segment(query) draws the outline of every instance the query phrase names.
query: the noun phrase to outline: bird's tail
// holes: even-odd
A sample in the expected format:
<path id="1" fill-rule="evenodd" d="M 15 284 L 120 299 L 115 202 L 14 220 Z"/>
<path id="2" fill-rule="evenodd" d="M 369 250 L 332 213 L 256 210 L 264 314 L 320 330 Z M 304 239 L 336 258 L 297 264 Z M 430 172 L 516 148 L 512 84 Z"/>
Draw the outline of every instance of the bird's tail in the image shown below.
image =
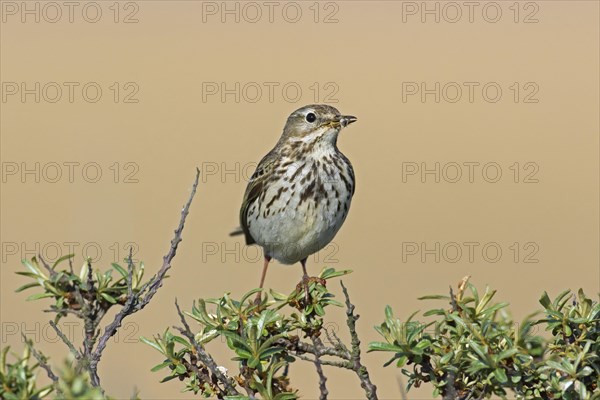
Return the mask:
<path id="1" fill-rule="evenodd" d="M 242 235 L 244 232 L 242 228 L 240 227 L 237 228 L 228 235 L 231 236 L 235 236 Z"/>

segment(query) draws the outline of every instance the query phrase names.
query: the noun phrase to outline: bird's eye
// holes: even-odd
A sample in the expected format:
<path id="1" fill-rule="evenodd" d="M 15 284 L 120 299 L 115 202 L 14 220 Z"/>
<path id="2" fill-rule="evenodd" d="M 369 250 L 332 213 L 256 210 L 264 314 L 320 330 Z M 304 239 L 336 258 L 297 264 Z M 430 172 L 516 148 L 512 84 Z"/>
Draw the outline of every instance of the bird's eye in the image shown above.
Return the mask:
<path id="1" fill-rule="evenodd" d="M 308 113 L 306 116 L 306 121 L 310 123 L 313 123 L 317 118 L 315 114 L 313 113 Z"/>

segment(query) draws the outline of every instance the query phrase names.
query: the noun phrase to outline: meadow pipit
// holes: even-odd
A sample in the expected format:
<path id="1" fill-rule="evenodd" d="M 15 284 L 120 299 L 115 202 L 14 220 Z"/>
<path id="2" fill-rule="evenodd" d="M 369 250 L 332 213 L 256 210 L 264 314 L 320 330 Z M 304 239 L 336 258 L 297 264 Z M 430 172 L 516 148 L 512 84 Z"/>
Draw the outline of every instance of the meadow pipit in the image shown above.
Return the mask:
<path id="1" fill-rule="evenodd" d="M 246 244 L 259 244 L 264 250 L 264 264 L 259 287 L 263 287 L 269 261 L 274 258 L 284 264 L 293 264 L 300 261 L 303 269 L 303 283 L 308 280 L 306 265 L 307 257 L 323 248 L 333 239 L 347 216 L 355 187 L 355 177 L 351 163 L 337 148 L 337 136 L 343 128 L 357 120 L 354 116 L 341 115 L 336 108 L 326 105 L 308 105 L 293 112 L 288 118 L 282 134 L 276 145 L 259 163 L 247 186 L 241 208 L 240 215 L 241 228 L 231 234 L 245 234 Z"/>

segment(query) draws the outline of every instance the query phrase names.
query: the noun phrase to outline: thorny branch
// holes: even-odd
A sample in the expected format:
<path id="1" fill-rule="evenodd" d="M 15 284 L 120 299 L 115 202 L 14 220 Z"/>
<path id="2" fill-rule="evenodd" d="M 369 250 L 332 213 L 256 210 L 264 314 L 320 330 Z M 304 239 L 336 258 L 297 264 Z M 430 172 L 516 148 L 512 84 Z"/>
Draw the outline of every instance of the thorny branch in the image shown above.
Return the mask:
<path id="1" fill-rule="evenodd" d="M 347 317 L 347 325 L 349 329 L 351 337 L 351 360 L 353 364 L 353 369 L 358 376 L 361 383 L 361 386 L 365 391 L 366 396 L 368 400 L 377 400 L 376 387 L 371 381 L 367 369 L 361 362 L 360 340 L 356 331 L 356 322 L 359 318 L 359 315 L 355 315 L 354 312 L 355 306 L 351 303 L 347 289 L 341 281 L 341 284 L 346 301 L 345 302 L 347 309 L 346 313 Z"/>
<path id="2" fill-rule="evenodd" d="M 53 372 L 50 366 L 48 365 L 46 356 L 39 352 L 35 349 L 32 342 L 27 338 L 25 334 L 22 334 L 22 337 L 25 342 L 31 353 L 38 362 L 40 367 L 46 371 L 47 375 L 54 383 L 58 382 L 58 378 Z"/>
<path id="3" fill-rule="evenodd" d="M 359 379 L 368 400 L 377 400 L 376 387 L 371 381 L 367 369 L 361 362 L 360 340 L 356 331 L 356 322 L 360 316 L 354 314 L 355 307 L 351 302 L 346 288 L 342 282 L 342 287 L 345 297 L 347 324 L 351 338 L 351 350 L 346 346 L 335 333 L 324 330 L 328 340 L 334 346 L 326 346 L 320 338 L 316 337 L 311 338 L 314 344 L 302 342 L 296 337 L 279 338 L 275 343 L 283 347 L 296 357 L 300 359 L 314 363 L 319 377 L 319 381 L 320 399 L 326 399 L 328 395 L 326 384 L 327 379 L 324 373 L 322 366 L 330 366 L 347 369 L 355 372 Z M 323 356 L 328 356 L 336 359 L 324 359 Z M 315 357 L 307 356 L 308 353 Z"/>
<path id="4" fill-rule="evenodd" d="M 327 379 L 324 373 L 320 356 L 319 347 L 324 347 L 320 338 L 316 337 L 313 337 L 312 340 L 316 350 L 316 353 L 314 358 L 314 362 L 317 373 L 319 377 L 319 387 L 320 395 L 319 400 L 327 400 L 328 395 L 329 393 L 326 385 Z"/>
<path id="5" fill-rule="evenodd" d="M 133 264 L 131 250 L 128 258 L 127 289 L 127 297 L 121 309 L 116 315 L 113 320 L 105 329 L 101 336 L 98 327 L 100 321 L 107 311 L 100 307 L 90 308 L 89 301 L 85 301 L 84 297 L 78 287 L 75 288 L 75 296 L 82 309 L 72 312 L 84 319 L 85 327 L 84 350 L 78 350 L 52 320 L 50 324 L 61 339 L 67 346 L 78 362 L 89 372 L 92 385 L 100 387 L 100 381 L 97 371 L 98 365 L 109 339 L 114 336 L 125 318 L 144 308 L 150 301 L 162 285 L 167 272 L 171 267 L 171 263 L 175 256 L 178 246 L 182 239 L 181 237 L 187 215 L 198 186 L 200 170 L 197 168 L 195 178 L 190 195 L 182 210 L 180 220 L 170 244 L 169 252 L 164 256 L 162 265 L 158 272 L 147 284 L 143 286 L 135 294 L 132 288 L 133 272 Z M 92 268 L 88 261 L 87 290 L 90 294 L 95 291 Z M 56 274 L 50 266 L 40 257 L 43 267 L 52 274 Z M 62 313 L 67 313 L 66 309 L 56 310 L 51 311 Z M 72 261 L 69 259 L 69 267 L 72 273 Z M 93 348 L 97 341 L 97 347 Z"/>
<path id="6" fill-rule="evenodd" d="M 171 262 L 175 256 L 178 246 L 182 239 L 181 237 L 187 215 L 198 185 L 200 170 L 197 168 L 195 180 L 189 198 L 182 211 L 180 221 L 178 226 L 174 233 L 175 235 L 171 242 L 170 248 L 168 252 L 164 257 L 162 266 L 157 274 L 152 278 L 148 287 L 148 291 L 142 298 L 142 291 L 134 295 L 132 291 L 132 275 L 133 271 L 132 267 L 131 252 L 129 256 L 127 284 L 128 286 L 128 296 L 125 304 L 115 317 L 112 323 L 108 325 L 99 340 L 98 345 L 92 354 L 90 362 L 90 372 L 97 375 L 97 366 L 108 341 L 115 334 L 125 318 L 144 308 L 150 301 L 162 285 L 164 277 L 171 266 Z M 96 385 L 100 384 L 98 379 Z"/>
<path id="7" fill-rule="evenodd" d="M 100 388 L 100 379 L 97 372 L 99 362 L 110 338 L 115 335 L 125 318 L 144 308 L 151 300 L 161 286 L 175 256 L 179 244 L 186 219 L 199 182 L 199 170 L 198 170 L 188 199 L 181 212 L 181 217 L 168 251 L 158 272 L 143 287 L 133 290 L 133 275 L 135 270 L 131 250 L 127 258 L 126 297 L 118 302 L 123 305 L 110 324 L 101 332 L 98 327 L 107 310 L 99 306 L 91 304 L 88 297 L 95 296 L 95 291 L 92 266 L 88 264 L 85 293 L 76 286 L 74 296 L 77 302 L 82 305 L 82 309 L 53 309 L 48 311 L 76 314 L 85 320 L 85 336 L 82 349 L 78 350 L 52 320 L 50 324 L 75 357 L 81 367 L 89 371 L 91 384 Z M 347 289 L 342 282 L 342 287 L 345 299 L 347 322 L 352 343 L 348 346 L 342 342 L 335 332 L 330 332 L 325 329 L 328 345 L 317 335 L 310 336 L 312 343 L 301 341 L 296 335 L 279 338 L 276 343 L 283 347 L 295 357 L 313 363 L 319 378 L 319 400 L 327 400 L 329 394 L 324 366 L 330 366 L 351 370 L 357 375 L 368 400 L 377 400 L 376 387 L 371 381 L 367 370 L 361 361 L 360 341 L 356 329 L 356 322 L 359 316 L 354 313 L 355 306 L 351 303 Z M 219 367 L 210 354 L 196 340 L 176 300 L 176 308 L 183 327 L 175 327 L 192 345 L 194 357 L 186 368 L 196 374 L 201 381 L 213 387 L 215 395 L 220 399 L 241 395 L 236 388 L 236 382 L 223 368 Z M 43 355 L 33 350 L 33 354 L 50 378 L 56 383 L 59 379 L 52 371 Z M 43 267 L 52 275 L 57 273 L 40 257 Z M 250 398 L 254 398 L 254 390 L 244 387 Z M 194 359 L 202 363 L 205 367 L 199 368 Z M 69 267 L 72 273 L 72 260 L 69 258 Z"/>
<path id="8" fill-rule="evenodd" d="M 326 356 L 336 357 L 350 362 L 351 357 L 347 349 L 336 347 L 329 347 L 324 345 L 322 341 L 311 345 L 311 344 L 299 341 L 297 337 L 293 340 L 290 338 L 280 338 L 275 343 L 284 347 L 288 350 L 293 352 L 299 356 L 308 353 L 314 355 L 319 355 L 319 357 Z M 347 362 L 336 366 L 343 367 L 349 369 L 353 369 Z M 332 365 L 326 363 L 326 360 L 321 360 L 324 365 Z M 314 362 L 311 357 L 309 361 Z"/>
<path id="9" fill-rule="evenodd" d="M 50 320 L 49 323 L 53 329 L 54 329 L 57 334 L 69 349 L 73 355 L 76 360 L 79 361 L 82 359 L 82 354 L 75 347 L 72 343 L 54 322 L 54 321 Z"/>
<path id="10" fill-rule="evenodd" d="M 188 339 L 194 348 L 200 361 L 207 366 L 216 379 L 223 384 L 225 390 L 218 393 L 218 398 L 222 399 L 226 395 L 239 395 L 239 393 L 232 384 L 232 380 L 221 371 L 214 360 L 198 343 L 195 339 L 195 337 L 190 328 L 176 300 L 175 303 L 179 317 L 183 325 L 183 328 L 178 327 L 174 327 Z"/>

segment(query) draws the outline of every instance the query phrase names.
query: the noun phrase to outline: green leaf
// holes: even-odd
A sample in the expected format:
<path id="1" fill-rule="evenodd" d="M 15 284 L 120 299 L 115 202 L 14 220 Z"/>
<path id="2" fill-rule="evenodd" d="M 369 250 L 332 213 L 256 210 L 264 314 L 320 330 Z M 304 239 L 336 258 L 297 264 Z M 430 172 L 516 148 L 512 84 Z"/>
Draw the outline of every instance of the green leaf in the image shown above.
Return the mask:
<path id="1" fill-rule="evenodd" d="M 201 335 L 197 334 L 195 338 L 198 343 L 203 344 L 207 343 L 219 336 L 219 332 L 215 329 L 211 329 L 206 332 L 205 332 Z"/>
<path id="2" fill-rule="evenodd" d="M 127 278 L 128 274 L 128 271 L 126 270 L 118 264 L 117 263 L 113 263 L 111 264 L 114 269 L 117 270 L 122 277 Z"/>
<path id="3" fill-rule="evenodd" d="M 155 366 L 151 369 L 152 372 L 156 372 L 172 364 L 171 363 L 170 361 L 166 361 L 164 362 L 159 364 Z"/>
<path id="4" fill-rule="evenodd" d="M 116 304 L 117 302 L 115 298 L 111 296 L 106 293 L 102 292 L 104 293 L 100 293 L 101 297 L 108 301 L 108 302 L 112 304 Z"/>
<path id="5" fill-rule="evenodd" d="M 79 274 L 79 277 L 82 282 L 86 282 L 87 281 L 88 269 L 89 269 L 88 264 L 89 263 L 85 262 L 82 267 Z"/>
<path id="6" fill-rule="evenodd" d="M 480 315 L 483 316 L 487 316 L 488 314 L 492 314 L 497 311 L 508 306 L 510 304 L 508 303 L 499 303 L 492 306 L 481 311 Z"/>
<path id="7" fill-rule="evenodd" d="M 27 297 L 26 301 L 31 301 L 40 299 L 44 298 L 55 297 L 55 294 L 51 293 L 37 293 L 39 294 L 34 294 L 28 297 Z"/>
<path id="8" fill-rule="evenodd" d="M 199 299 L 197 308 L 196 305 L 193 310 L 193 314 L 185 313 L 191 316 L 195 319 L 203 323 L 211 328 L 217 328 L 213 323 L 213 318 L 210 317 L 206 309 L 206 303 L 203 299 Z"/>
<path id="9" fill-rule="evenodd" d="M 284 294 L 277 292 L 271 289 L 270 288 L 270 293 L 273 298 L 277 301 L 286 301 L 288 300 L 288 296 Z"/>
<path id="10" fill-rule="evenodd" d="M 186 340 L 183 338 L 179 336 L 172 336 L 172 339 L 173 341 L 178 343 L 189 349 L 190 347 L 191 349 L 191 344 Z"/>
<path id="11" fill-rule="evenodd" d="M 295 400 L 298 398 L 296 394 L 295 393 L 287 392 L 281 392 L 274 396 L 273 400 Z"/>
<path id="12" fill-rule="evenodd" d="M 330 305 L 339 307 L 343 307 L 343 304 L 340 302 L 336 300 L 329 298 L 327 298 L 322 301 L 323 305 Z"/>
<path id="13" fill-rule="evenodd" d="M 433 309 L 428 311 L 424 313 L 423 312 L 423 316 L 440 315 L 444 315 L 445 313 L 446 312 L 442 309 Z"/>
<path id="14" fill-rule="evenodd" d="M 476 288 L 473 284 L 469 282 L 467 285 L 467 286 L 472 293 L 475 304 L 478 304 L 479 302 L 480 301 L 478 292 Z"/>
<path id="15" fill-rule="evenodd" d="M 396 353 L 392 358 L 383 364 L 384 367 L 386 367 L 392 364 L 395 360 L 399 360 L 396 364 L 400 366 L 404 365 L 403 359 L 405 360 L 408 358 L 403 354 L 405 353 Z"/>
<path id="16" fill-rule="evenodd" d="M 38 286 L 40 285 L 36 282 L 31 282 L 33 283 L 30 283 L 23 285 L 17 289 L 16 290 L 15 292 L 20 292 L 25 290 L 29 288 Z"/>
<path id="17" fill-rule="evenodd" d="M 402 357 L 398 357 L 398 360 L 396 364 L 397 367 L 400 368 L 404 366 L 408 360 L 409 359 L 405 356 L 400 356 Z"/>
<path id="18" fill-rule="evenodd" d="M 428 339 L 425 339 L 421 340 L 414 346 L 413 351 L 417 354 L 422 354 L 424 351 L 426 349 L 432 345 L 431 341 L 428 340 Z"/>
<path id="19" fill-rule="evenodd" d="M 476 307 L 475 314 L 477 315 L 481 314 L 487 304 L 491 301 L 494 296 L 496 292 L 496 290 L 494 290 L 490 291 L 486 286 L 486 290 L 481 300 L 477 305 Z"/>
<path id="20" fill-rule="evenodd" d="M 497 357 L 497 361 L 500 361 L 504 359 L 509 358 L 518 353 L 519 351 L 518 349 L 514 348 L 513 348 L 501 352 Z"/>
<path id="21" fill-rule="evenodd" d="M 353 271 L 351 270 L 345 270 L 337 271 L 333 268 L 324 268 L 319 275 L 319 277 L 325 280 L 331 279 L 332 278 L 349 274 Z"/>
<path id="22" fill-rule="evenodd" d="M 182 364 L 178 364 L 175 368 L 175 372 L 180 375 L 186 374 L 187 370 L 185 366 Z"/>
<path id="23" fill-rule="evenodd" d="M 37 276 L 46 280 L 49 278 L 41 271 L 37 265 L 37 261 L 34 257 L 31 261 L 26 260 L 22 260 L 22 262 L 26 268 L 30 270 L 30 272 L 31 272 Z"/>
<path id="24" fill-rule="evenodd" d="M 237 334 L 233 332 L 229 331 L 222 331 L 222 333 L 228 340 L 228 345 L 233 349 L 243 349 L 243 350 L 251 352 L 251 349 L 247 342 L 244 338 Z"/>
<path id="25" fill-rule="evenodd" d="M 457 315 L 453 313 L 448 313 L 447 316 L 453 320 L 459 325 L 463 327 L 465 329 L 469 330 L 469 328 L 464 320 Z"/>
<path id="26" fill-rule="evenodd" d="M 396 345 L 387 343 L 379 342 L 370 342 L 368 348 L 368 352 L 375 351 L 383 351 L 400 352 L 404 350 L 400 347 Z"/>
<path id="27" fill-rule="evenodd" d="M 264 290 L 261 288 L 256 288 L 248 292 L 244 295 L 240 301 L 240 304 L 243 305 L 249 297 L 259 292 L 261 292 Z"/>
<path id="28" fill-rule="evenodd" d="M 321 317 L 325 315 L 325 312 L 321 304 L 316 303 L 314 307 L 315 312 L 318 316 L 322 316 Z"/>
<path id="29" fill-rule="evenodd" d="M 281 353 L 284 349 L 283 347 L 272 347 L 267 349 L 260 352 L 259 356 L 260 360 L 265 360 L 271 356 L 275 354 Z"/>
<path id="30" fill-rule="evenodd" d="M 160 383 L 164 383 L 174 379 L 179 377 L 177 376 L 179 375 L 174 374 L 172 375 L 170 375 L 164 378 L 160 381 Z"/>
<path id="31" fill-rule="evenodd" d="M 455 352 L 451 351 L 447 353 L 440 359 L 440 363 L 443 364 L 448 364 L 452 359 L 454 355 L 454 353 Z"/>
<path id="32" fill-rule="evenodd" d="M 247 360 L 253 357 L 252 353 L 246 350 L 239 348 L 234 348 L 235 353 L 239 356 L 241 360 Z"/>
<path id="33" fill-rule="evenodd" d="M 559 294 L 556 298 L 552 304 L 553 305 L 553 309 L 558 310 L 560 311 L 564 306 L 564 305 L 569 299 L 569 295 L 571 294 L 571 290 L 567 289 Z"/>
<path id="34" fill-rule="evenodd" d="M 271 319 L 275 313 L 273 310 L 266 310 L 261 313 L 261 314 L 259 319 L 256 325 L 257 327 L 257 331 L 258 337 L 262 336 L 265 326 L 267 319 Z"/>
<path id="35" fill-rule="evenodd" d="M 425 296 L 419 297 L 418 300 L 449 300 L 450 298 L 449 296 L 445 295 L 427 295 Z"/>
<path id="36" fill-rule="evenodd" d="M 584 383 L 579 381 L 576 381 L 576 384 L 579 384 L 579 395 L 580 399 L 585 399 L 589 396 L 587 396 L 587 391 L 586 387 Z"/>
<path id="37" fill-rule="evenodd" d="M 224 400 L 248 400 L 251 399 L 247 396 L 241 395 L 229 396 L 225 395 L 227 396 L 224 396 Z"/>
<path id="38" fill-rule="evenodd" d="M 32 272 L 18 271 L 16 274 L 33 278 L 38 279 L 39 277 L 39 275 L 35 273 Z M 43 280 L 42 278 L 42 283 L 39 285 L 42 286 L 43 284 Z"/>
<path id="39" fill-rule="evenodd" d="M 148 339 L 142 336 L 142 337 L 139 338 L 140 341 L 152 347 L 158 351 L 162 354 L 165 355 L 165 350 L 158 344 L 154 341 Z"/>
<path id="40" fill-rule="evenodd" d="M 258 351 L 261 352 L 268 348 L 269 348 L 278 340 L 283 337 L 287 337 L 287 333 L 281 333 L 283 334 L 278 334 L 270 337 L 266 340 L 263 342 Z"/>
<path id="41" fill-rule="evenodd" d="M 385 314 L 386 320 L 389 320 L 394 318 L 393 313 L 393 311 L 391 307 L 392 306 L 386 305 L 385 310 Z"/>
<path id="42" fill-rule="evenodd" d="M 553 309 L 551 301 L 547 293 L 545 291 L 544 293 L 540 299 L 539 301 L 542 306 L 546 309 L 548 309 L 552 310 Z"/>
<path id="43" fill-rule="evenodd" d="M 489 356 L 487 352 L 487 349 L 485 349 L 473 341 L 469 341 L 469 345 L 477 354 L 482 362 L 485 362 L 488 367 L 492 367 L 489 363 Z"/>
<path id="44" fill-rule="evenodd" d="M 58 291 L 56 287 L 48 282 L 44 282 L 43 288 L 48 292 L 54 293 L 53 294 L 56 296 L 61 296 L 62 294 L 62 293 Z"/>
<path id="45" fill-rule="evenodd" d="M 38 391 L 32 395 L 32 398 L 37 398 L 41 399 L 45 397 L 53 391 L 54 391 L 54 388 L 52 386 L 48 386 L 48 387 L 43 388 Z"/>
<path id="46" fill-rule="evenodd" d="M 508 380 L 504 369 L 500 368 L 498 368 L 494 370 L 494 375 L 497 380 L 501 383 L 506 383 Z"/>
<path id="47" fill-rule="evenodd" d="M 74 254 L 67 254 L 57 259 L 54 263 L 51 268 L 54 270 L 56 267 L 58 265 L 64 261 L 74 257 Z"/>

